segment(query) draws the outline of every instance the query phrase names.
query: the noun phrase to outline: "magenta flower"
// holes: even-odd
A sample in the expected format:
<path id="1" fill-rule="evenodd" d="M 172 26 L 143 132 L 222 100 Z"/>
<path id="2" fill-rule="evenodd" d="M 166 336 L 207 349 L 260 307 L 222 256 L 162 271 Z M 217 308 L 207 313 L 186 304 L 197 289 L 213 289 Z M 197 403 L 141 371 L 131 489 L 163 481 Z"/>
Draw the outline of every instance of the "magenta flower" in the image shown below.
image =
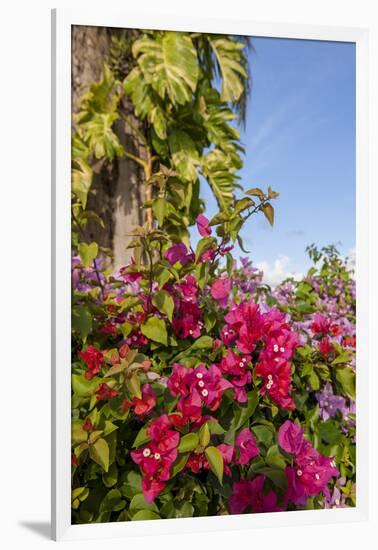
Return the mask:
<path id="1" fill-rule="evenodd" d="M 232 388 L 232 384 L 222 376 L 220 369 L 216 365 L 212 365 L 208 370 L 204 365 L 200 365 L 194 369 L 193 368 L 191 387 L 193 392 L 197 392 L 204 403 L 210 410 L 216 410 L 219 406 L 224 391 L 229 388 Z"/>
<path id="2" fill-rule="evenodd" d="M 254 513 L 281 511 L 277 504 L 277 497 L 273 490 L 264 494 L 263 489 L 265 481 L 265 476 L 260 475 L 251 480 L 243 480 L 233 483 L 232 494 L 229 501 L 231 514 L 239 514 L 243 513 L 248 509 Z"/>
<path id="3" fill-rule="evenodd" d="M 278 442 L 281 448 L 285 451 L 290 454 L 297 454 L 302 446 L 304 430 L 297 424 L 289 420 L 286 420 L 279 429 L 278 434 Z"/>
<path id="4" fill-rule="evenodd" d="M 196 221 L 198 230 L 201 236 L 203 237 L 211 235 L 212 231 L 210 227 L 209 226 L 209 220 L 202 214 L 201 214 L 197 216 Z"/>
<path id="5" fill-rule="evenodd" d="M 238 435 L 235 440 L 236 448 L 239 451 L 237 460 L 236 461 L 237 464 L 244 465 L 248 464 L 253 458 L 260 454 L 260 451 L 257 446 L 256 440 L 254 436 L 248 428 L 244 428 Z"/>
<path id="6" fill-rule="evenodd" d="M 176 363 L 172 367 L 172 373 L 168 379 L 167 386 L 173 396 L 179 396 L 177 395 L 185 396 L 189 394 L 189 385 L 191 380 L 191 376 L 193 369 L 187 368 L 180 364 Z"/>
<path id="7" fill-rule="evenodd" d="M 176 243 L 178 244 L 174 244 L 169 248 L 165 251 L 164 256 L 169 262 L 172 266 L 173 265 L 177 262 L 181 262 L 184 266 L 185 265 L 182 261 L 186 257 L 188 253 L 188 249 L 184 243 Z M 186 264 L 185 260 L 184 261 Z"/>
<path id="8" fill-rule="evenodd" d="M 250 355 L 246 355 L 240 356 L 232 350 L 229 350 L 226 356 L 222 358 L 221 362 L 219 366 L 223 374 L 231 375 L 230 380 L 233 386 L 235 399 L 239 402 L 243 403 L 247 401 L 247 393 L 246 388 L 247 384 L 251 383 L 252 377 L 251 371 L 247 369 L 247 365 L 250 363 L 251 359 Z"/>
<path id="9" fill-rule="evenodd" d="M 211 295 L 219 304 L 222 308 L 226 307 L 228 302 L 231 288 L 231 280 L 227 278 L 219 278 L 212 284 L 211 289 Z"/>

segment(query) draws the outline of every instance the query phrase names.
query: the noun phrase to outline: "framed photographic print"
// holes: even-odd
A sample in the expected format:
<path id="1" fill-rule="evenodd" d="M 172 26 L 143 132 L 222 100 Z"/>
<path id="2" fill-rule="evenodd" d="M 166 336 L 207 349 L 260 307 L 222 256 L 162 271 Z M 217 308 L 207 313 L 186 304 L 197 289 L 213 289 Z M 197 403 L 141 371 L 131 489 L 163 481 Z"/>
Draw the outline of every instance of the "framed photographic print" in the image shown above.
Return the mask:
<path id="1" fill-rule="evenodd" d="M 367 34 L 364 30 L 237 21 L 165 18 L 107 11 L 53 11 L 53 399 L 52 498 L 54 538 L 61 540 L 144 534 L 152 534 L 360 520 L 367 515 L 368 260 L 367 127 Z"/>

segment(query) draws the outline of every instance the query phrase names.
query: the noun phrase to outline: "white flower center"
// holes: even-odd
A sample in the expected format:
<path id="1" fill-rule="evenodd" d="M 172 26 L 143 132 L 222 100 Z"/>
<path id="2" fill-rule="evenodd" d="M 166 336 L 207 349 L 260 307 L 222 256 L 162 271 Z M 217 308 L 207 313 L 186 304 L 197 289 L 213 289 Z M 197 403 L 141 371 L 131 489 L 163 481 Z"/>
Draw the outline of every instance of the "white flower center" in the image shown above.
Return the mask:
<path id="1" fill-rule="evenodd" d="M 318 480 L 320 479 L 320 477 L 318 473 L 315 474 L 315 479 Z"/>
<path id="2" fill-rule="evenodd" d="M 277 353 L 279 349 L 279 347 L 276 343 L 273 348 L 274 352 L 276 352 Z"/>
<path id="3" fill-rule="evenodd" d="M 240 367 L 244 367 L 244 362 L 240 362 L 239 365 Z"/>
<path id="4" fill-rule="evenodd" d="M 202 393 L 202 396 L 207 397 L 208 395 L 208 391 L 207 389 L 203 389 L 201 393 Z"/>
<path id="5" fill-rule="evenodd" d="M 285 348 L 283 347 L 281 347 L 280 350 L 281 353 L 285 352 Z"/>
<path id="6" fill-rule="evenodd" d="M 203 374 L 199 372 L 197 373 L 196 374 L 197 379 L 202 379 L 203 378 Z"/>
<path id="7" fill-rule="evenodd" d="M 193 330 L 190 329 L 189 332 L 190 336 L 191 335 L 193 334 Z"/>
<path id="8" fill-rule="evenodd" d="M 160 460 L 161 456 L 159 453 L 155 453 L 154 456 L 154 457 L 156 460 Z"/>
<path id="9" fill-rule="evenodd" d="M 201 380 L 198 382 L 198 386 L 202 388 L 205 386 L 205 382 L 204 384 L 203 380 Z"/>
<path id="10" fill-rule="evenodd" d="M 229 332 L 228 334 L 228 331 L 225 331 L 224 334 L 226 336 L 228 336 Z"/>
<path id="11" fill-rule="evenodd" d="M 143 451 L 143 456 L 147 458 L 148 457 L 151 455 L 151 450 L 149 448 L 145 448 Z"/>
<path id="12" fill-rule="evenodd" d="M 299 469 L 298 468 L 297 472 L 296 472 L 298 477 L 302 476 L 303 472 Z"/>

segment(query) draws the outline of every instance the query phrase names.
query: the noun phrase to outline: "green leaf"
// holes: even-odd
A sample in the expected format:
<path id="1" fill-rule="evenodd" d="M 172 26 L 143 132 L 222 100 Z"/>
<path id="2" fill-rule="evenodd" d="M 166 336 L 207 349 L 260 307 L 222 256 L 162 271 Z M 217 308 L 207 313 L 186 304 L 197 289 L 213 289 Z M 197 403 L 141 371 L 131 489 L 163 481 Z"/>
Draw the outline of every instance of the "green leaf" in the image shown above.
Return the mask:
<path id="1" fill-rule="evenodd" d="M 130 503 L 129 509 L 131 514 L 133 515 L 140 510 L 150 510 L 157 513 L 159 512 L 158 508 L 154 502 L 150 503 L 150 504 L 145 501 L 144 495 L 140 493 L 141 494 L 136 494 L 132 499 Z"/>
<path id="2" fill-rule="evenodd" d="M 263 191 L 259 188 L 252 188 L 244 192 L 248 195 L 256 196 L 262 200 L 265 198 L 265 195 Z"/>
<path id="3" fill-rule="evenodd" d="M 284 458 L 280 452 L 279 449 L 278 445 L 273 445 L 273 446 L 269 448 L 267 453 L 266 456 L 266 462 L 269 466 L 278 468 L 283 469 L 285 469 L 286 465 Z"/>
<path id="4" fill-rule="evenodd" d="M 283 491 L 286 491 L 287 487 L 287 480 L 285 472 L 281 469 L 271 468 L 263 468 L 258 472 L 264 475 L 269 479 L 279 488 Z"/>
<path id="5" fill-rule="evenodd" d="M 72 442 L 74 445 L 79 444 L 83 442 L 86 442 L 88 438 L 88 433 L 82 428 L 83 424 L 83 420 L 81 419 L 79 420 L 73 420 L 71 426 L 71 438 Z"/>
<path id="6" fill-rule="evenodd" d="M 91 267 L 93 260 L 97 257 L 98 251 L 98 246 L 96 242 L 93 242 L 89 244 L 85 243 L 80 243 L 78 246 L 78 251 L 80 255 L 83 265 L 87 268 Z"/>
<path id="7" fill-rule="evenodd" d="M 99 438 L 94 444 L 90 446 L 89 451 L 90 457 L 98 464 L 103 468 L 106 473 L 109 467 L 109 448 L 108 444 L 105 439 Z"/>
<path id="8" fill-rule="evenodd" d="M 73 374 L 72 377 L 72 387 L 73 391 L 77 396 L 82 397 L 89 397 L 95 394 L 98 388 L 100 383 L 100 379 L 98 377 L 94 377 L 90 380 L 86 379 L 83 375 Z"/>
<path id="9" fill-rule="evenodd" d="M 119 117 L 117 113 L 94 113 L 88 121 L 82 123 L 81 128 L 83 132 L 83 137 L 93 153 L 96 159 L 101 159 L 105 157 L 110 161 L 113 161 L 115 156 L 122 156 L 123 152 L 123 148 L 119 139 L 113 131 L 112 127 L 114 123 Z"/>
<path id="10" fill-rule="evenodd" d="M 141 387 L 141 383 L 139 378 L 137 374 L 134 372 L 131 376 L 126 378 L 125 381 L 126 386 L 130 393 L 132 397 L 137 397 L 135 398 L 141 399 L 142 397 Z"/>
<path id="11" fill-rule="evenodd" d="M 213 345 L 213 340 L 210 336 L 204 335 L 200 337 L 191 345 L 190 350 L 192 351 L 197 350 L 208 349 L 212 349 Z"/>
<path id="12" fill-rule="evenodd" d="M 102 480 L 105 486 L 109 488 L 114 486 L 117 482 L 118 478 L 118 471 L 117 467 L 115 463 L 114 463 L 110 465 L 108 472 L 104 472 L 102 475 Z"/>
<path id="13" fill-rule="evenodd" d="M 79 159 L 75 158 L 75 165 L 76 167 L 72 169 L 72 189 L 73 193 L 77 196 L 85 210 L 87 201 L 87 196 L 91 186 L 93 178 L 93 172 L 91 167 L 83 159 Z"/>
<path id="14" fill-rule="evenodd" d="M 101 504 L 100 509 L 101 512 L 114 512 L 123 510 L 126 504 L 126 501 L 122 499 L 122 493 L 117 489 L 111 489 L 106 495 Z"/>
<path id="15" fill-rule="evenodd" d="M 200 163 L 199 155 L 193 139 L 185 132 L 180 130 L 172 130 L 169 136 L 169 146 L 172 157 L 172 162 L 174 167 L 181 178 L 189 182 L 195 182 L 198 176 L 197 169 Z"/>
<path id="16" fill-rule="evenodd" d="M 162 313 L 166 314 L 169 320 L 172 321 L 173 314 L 174 308 L 174 302 L 172 296 L 168 292 L 164 290 L 160 290 L 153 295 L 152 301 L 153 305 Z"/>
<path id="17" fill-rule="evenodd" d="M 145 324 L 141 325 L 141 331 L 147 338 L 156 342 L 161 343 L 167 346 L 167 340 L 168 336 L 165 322 L 163 320 L 153 316 L 154 317 L 149 317 Z"/>
<path id="18" fill-rule="evenodd" d="M 202 447 L 207 447 L 210 441 L 211 435 L 210 429 L 208 423 L 206 423 L 201 426 L 199 433 L 199 442 Z"/>
<path id="19" fill-rule="evenodd" d="M 218 479 L 221 484 L 222 484 L 224 465 L 223 457 L 220 451 L 216 447 L 210 446 L 205 449 L 205 454 L 208 461 L 211 469 Z"/>
<path id="20" fill-rule="evenodd" d="M 166 199 L 163 197 L 158 197 L 152 201 L 152 209 L 160 227 L 162 227 L 166 213 Z"/>
<path id="21" fill-rule="evenodd" d="M 120 489 L 122 494 L 126 497 L 130 499 L 136 494 L 142 493 L 141 482 L 141 475 L 137 472 L 133 471 L 129 471 L 126 475 L 126 481 L 121 485 Z"/>
<path id="22" fill-rule="evenodd" d="M 199 71 L 196 52 L 189 34 L 169 31 L 151 38 L 144 37 L 134 42 L 132 50 L 146 81 L 159 95 L 164 100 L 168 95 L 172 102 L 178 104 L 184 104 L 190 100 L 196 88 Z"/>
<path id="23" fill-rule="evenodd" d="M 354 370 L 348 366 L 340 367 L 336 368 L 336 377 L 343 389 L 351 398 L 355 400 L 356 396 L 356 376 Z"/>
<path id="24" fill-rule="evenodd" d="M 139 431 L 133 443 L 132 447 L 135 448 L 139 447 L 145 444 L 151 440 L 151 439 L 147 434 L 147 428 L 149 427 L 143 426 Z"/>
<path id="25" fill-rule="evenodd" d="M 84 343 L 86 342 L 88 336 L 92 330 L 92 316 L 88 308 L 82 305 L 73 306 L 72 311 L 72 328 L 75 332 L 79 333 Z"/>
<path id="26" fill-rule="evenodd" d="M 185 467 L 189 457 L 189 453 L 185 454 L 180 454 L 174 464 L 172 468 L 170 477 L 172 478 L 185 468 L 183 467 Z"/>
<path id="27" fill-rule="evenodd" d="M 179 445 L 178 450 L 181 453 L 186 453 L 192 451 L 198 447 L 199 443 L 199 437 L 197 433 L 189 433 L 181 437 Z"/>
<path id="28" fill-rule="evenodd" d="M 254 391 L 248 393 L 247 402 L 246 406 L 240 406 L 239 409 L 238 420 L 236 426 L 236 430 L 239 430 L 245 423 L 254 413 L 256 409 L 257 405 L 259 401 L 259 394 L 257 390 L 252 390 Z"/>
<path id="29" fill-rule="evenodd" d="M 272 227 L 274 224 L 274 209 L 271 205 L 270 203 L 265 203 L 261 208 L 264 215 L 269 222 Z"/>
<path id="30" fill-rule="evenodd" d="M 245 48 L 243 43 L 221 37 L 222 38 L 211 38 L 210 42 L 217 60 L 222 78 L 222 86 L 221 97 L 222 101 L 230 102 L 234 102 L 239 100 L 244 91 L 244 85 L 243 81 L 248 77 L 246 70 L 242 64 L 242 50 Z"/>
<path id="31" fill-rule="evenodd" d="M 133 521 L 146 520 L 151 520 L 160 519 L 160 517 L 157 513 L 150 510 L 145 509 L 137 512 L 132 518 Z"/>
<path id="32" fill-rule="evenodd" d="M 236 172 L 238 168 L 233 162 L 228 155 L 218 148 L 212 150 L 203 158 L 202 169 L 204 177 L 206 178 L 217 200 L 220 210 L 226 210 L 230 208 L 234 197 L 235 182 L 237 179 Z"/>

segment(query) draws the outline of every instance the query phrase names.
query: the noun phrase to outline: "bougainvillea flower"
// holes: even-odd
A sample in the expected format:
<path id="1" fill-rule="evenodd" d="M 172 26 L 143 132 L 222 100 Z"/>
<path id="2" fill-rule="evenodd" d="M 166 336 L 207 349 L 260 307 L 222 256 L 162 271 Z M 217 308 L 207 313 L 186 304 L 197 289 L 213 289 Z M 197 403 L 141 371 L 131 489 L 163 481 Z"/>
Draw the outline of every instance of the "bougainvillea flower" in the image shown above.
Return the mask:
<path id="1" fill-rule="evenodd" d="M 252 299 L 247 302 L 242 303 L 225 315 L 225 320 L 229 325 L 229 329 L 231 328 L 236 332 L 237 336 L 236 345 L 239 351 L 243 353 L 250 353 L 254 351 L 257 342 L 262 338 L 263 332 L 263 318 L 260 312 L 259 307 Z"/>
<path id="2" fill-rule="evenodd" d="M 147 430 L 147 435 L 154 441 L 158 442 L 160 450 L 167 451 L 172 449 L 178 446 L 180 437 L 178 432 L 172 429 L 172 422 L 167 414 L 162 415 L 151 424 L 150 425 Z"/>
<path id="3" fill-rule="evenodd" d="M 87 432 L 90 432 L 94 430 L 94 426 L 90 418 L 87 418 L 83 424 L 82 429 Z"/>
<path id="4" fill-rule="evenodd" d="M 193 370 L 191 376 L 191 387 L 192 391 L 196 391 L 200 396 L 205 405 L 211 410 L 216 410 L 220 403 L 224 391 L 229 388 L 233 388 L 231 382 L 222 377 L 221 370 L 215 365 L 211 365 L 208 370 L 204 365 L 200 365 Z"/>
<path id="5" fill-rule="evenodd" d="M 224 468 L 224 473 L 231 477 L 231 471 L 228 465 L 232 462 L 234 455 L 235 451 L 233 447 L 230 445 L 223 443 L 219 445 L 218 444 L 217 448 L 220 452 L 223 458 Z"/>
<path id="6" fill-rule="evenodd" d="M 231 280 L 228 278 L 218 278 L 211 286 L 211 295 L 219 304 L 224 309 L 227 305 L 231 288 Z"/>
<path id="7" fill-rule="evenodd" d="M 233 484 L 232 493 L 229 503 L 230 507 L 230 512 L 233 514 L 240 514 L 249 509 L 254 513 L 270 512 L 279 511 L 280 509 L 277 505 L 277 497 L 274 491 L 270 491 L 264 495 L 263 489 L 265 481 L 265 476 L 260 475 L 252 480 L 242 480 Z"/>
<path id="8" fill-rule="evenodd" d="M 285 451 L 290 454 L 296 454 L 299 452 L 303 442 L 303 437 L 304 431 L 299 424 L 293 422 L 287 419 L 280 427 L 278 433 L 278 442 L 281 448 Z"/>
<path id="9" fill-rule="evenodd" d="M 83 351 L 78 353 L 80 356 L 87 364 L 88 371 L 85 373 L 85 377 L 89 380 L 101 371 L 101 366 L 105 361 L 103 353 L 94 346 L 90 345 Z"/>
<path id="10" fill-rule="evenodd" d="M 310 327 L 313 333 L 316 334 L 324 335 L 328 334 L 330 327 L 331 324 L 329 319 L 320 313 L 316 313 L 314 316 Z"/>
<path id="11" fill-rule="evenodd" d="M 330 418 L 335 416 L 337 411 L 339 410 L 344 417 L 350 412 L 346 405 L 346 401 L 344 397 L 334 394 L 332 384 L 327 382 L 321 392 L 317 392 L 315 395 L 318 401 L 320 409 L 320 416 L 324 421 Z"/>
<path id="12" fill-rule="evenodd" d="M 169 248 L 165 251 L 164 256 L 169 262 L 172 266 L 173 265 L 177 262 L 181 262 L 182 264 L 182 260 L 186 257 L 188 253 L 188 249 L 184 243 L 176 243 L 178 244 L 174 244 Z"/>
<path id="13" fill-rule="evenodd" d="M 193 369 L 189 369 L 178 363 L 174 363 L 172 367 L 172 372 L 167 382 L 167 386 L 173 396 L 179 396 L 177 395 L 185 396 L 189 394 L 190 390 L 189 386 L 191 381 Z"/>
<path id="14" fill-rule="evenodd" d="M 192 390 L 190 394 L 186 397 L 181 398 L 177 405 L 177 409 L 182 415 L 184 425 L 188 422 L 195 422 L 201 419 L 202 415 L 202 400 L 200 395 L 197 390 Z"/>
<path id="15" fill-rule="evenodd" d="M 209 226 L 209 221 L 203 214 L 199 214 L 196 219 L 197 227 L 198 230 L 201 236 L 203 237 L 211 235 L 212 231 L 210 227 Z"/>
<path id="16" fill-rule="evenodd" d="M 227 354 L 223 357 L 219 366 L 223 374 L 231 375 L 230 380 L 233 386 L 235 399 L 241 403 L 245 403 L 247 400 L 247 395 L 246 386 L 251 383 L 252 378 L 252 374 L 250 370 L 247 370 L 247 365 L 250 363 L 251 359 L 250 355 L 245 355 L 241 356 L 237 354 L 232 350 L 228 350 Z"/>
<path id="17" fill-rule="evenodd" d="M 99 388 L 96 392 L 96 396 L 98 401 L 107 400 L 118 396 L 118 392 L 110 387 L 105 383 L 101 383 L 103 384 L 100 384 Z"/>
<path id="18" fill-rule="evenodd" d="M 135 396 L 132 400 L 132 405 L 134 409 L 135 414 L 139 416 L 143 416 L 147 414 L 155 407 L 156 403 L 156 395 L 154 391 L 149 384 L 144 384 L 142 387 L 142 398 L 140 399 Z"/>
<path id="19" fill-rule="evenodd" d="M 291 395 L 292 388 L 291 381 L 291 367 L 289 362 L 275 365 L 275 364 L 265 360 L 256 364 L 255 374 L 264 378 L 264 384 L 259 392 L 263 395 L 268 394 L 273 401 L 283 409 L 294 410 L 295 408 L 295 404 Z"/>
<path id="20" fill-rule="evenodd" d="M 328 337 L 323 337 L 319 344 L 318 349 L 319 347 L 319 352 L 325 357 L 327 357 L 334 349 L 333 345 L 330 342 Z"/>
<path id="21" fill-rule="evenodd" d="M 147 503 L 151 504 L 155 499 L 163 490 L 165 487 L 165 482 L 158 479 L 152 478 L 146 478 L 146 477 L 142 479 L 141 485 L 144 497 Z"/>
<path id="22" fill-rule="evenodd" d="M 287 487 L 284 498 L 284 505 L 286 509 L 289 503 L 301 506 L 305 505 L 307 501 L 307 496 L 303 486 L 300 482 L 300 478 L 296 475 L 295 467 L 287 466 L 285 470 L 285 473 L 287 481 Z"/>
<path id="23" fill-rule="evenodd" d="M 255 438 L 248 428 L 244 428 L 237 436 L 235 442 L 235 446 L 237 450 L 237 454 L 236 463 L 242 465 L 249 464 L 252 459 L 258 455 L 259 455 L 260 451 L 257 446 L 257 443 Z"/>

